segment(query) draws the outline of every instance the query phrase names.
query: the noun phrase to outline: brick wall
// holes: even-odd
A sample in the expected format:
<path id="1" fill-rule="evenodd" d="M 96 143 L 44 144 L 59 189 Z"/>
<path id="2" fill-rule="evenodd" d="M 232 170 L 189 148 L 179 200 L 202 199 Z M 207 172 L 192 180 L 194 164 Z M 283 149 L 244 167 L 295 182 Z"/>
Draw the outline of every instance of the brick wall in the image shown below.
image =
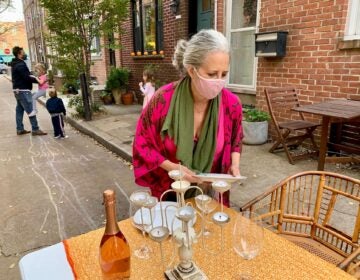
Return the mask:
<path id="1" fill-rule="evenodd" d="M 110 67 L 109 56 L 109 51 L 108 49 L 104 47 L 105 43 L 105 38 L 100 38 L 100 43 L 102 47 L 100 56 L 93 56 L 92 60 L 93 64 L 91 67 L 91 76 L 96 76 L 97 80 L 100 85 L 104 85 L 106 83 L 107 75 L 109 72 Z"/>
<path id="2" fill-rule="evenodd" d="M 225 30 L 224 26 L 226 25 L 225 22 L 224 12 L 225 10 L 225 0 L 218 0 L 217 3 L 217 24 L 216 29 L 221 32 L 224 32 Z"/>
<path id="3" fill-rule="evenodd" d="M 120 50 L 121 64 L 122 66 L 127 67 L 131 70 L 130 83 L 130 89 L 139 92 L 139 88 L 138 84 L 142 79 L 142 73 L 145 65 L 150 64 L 154 64 L 159 65 L 159 71 L 155 75 L 155 79 L 161 81 L 161 84 L 165 84 L 178 79 L 179 75 L 171 63 L 174 50 L 177 40 L 182 38 L 187 39 L 188 37 L 188 1 L 181 1 L 180 4 L 179 15 L 181 15 L 181 19 L 175 19 L 175 15 L 170 10 L 170 4 L 171 0 L 164 0 L 163 3 L 163 28 L 164 36 L 163 44 L 164 58 L 150 56 L 132 57 L 130 53 L 134 51 L 133 42 L 133 34 L 132 21 L 131 17 L 122 25 L 123 29 L 127 31 L 123 33 L 121 39 L 122 49 Z"/>
<path id="4" fill-rule="evenodd" d="M 138 84 L 142 78 L 142 72 L 146 64 L 154 64 L 159 65 L 159 71 L 155 74 L 155 79 L 160 80 L 162 85 L 179 79 L 179 75 L 172 65 L 172 58 L 176 42 L 180 39 L 188 39 L 188 19 L 189 12 L 188 1 L 181 1 L 178 15 L 181 15 L 181 19 L 176 19 L 174 14 L 171 12 L 170 7 L 171 0 L 163 0 L 164 23 L 163 21 L 164 39 L 163 43 L 164 49 L 164 57 L 162 58 L 147 56 L 137 57 L 133 57 L 129 54 L 134 51 L 133 42 L 133 34 L 132 21 L 131 17 L 122 25 L 124 30 L 129 31 L 123 33 L 122 36 L 121 41 L 123 48 L 119 51 L 121 59 L 121 65 L 127 67 L 131 70 L 130 85 L 130 89 L 139 92 Z M 224 31 L 224 0 L 218 0 L 218 6 L 217 29 L 220 31 Z"/>
<path id="5" fill-rule="evenodd" d="M 259 58 L 258 62 L 257 85 L 257 106 L 267 111 L 264 93 L 264 87 L 276 87 L 293 86 L 299 89 L 301 104 L 320 102 L 328 99 L 339 98 L 348 98 L 359 94 L 360 82 L 360 49 L 338 49 L 338 42 L 344 34 L 348 5 L 348 1 L 342 0 L 331 1 L 323 0 L 314 1 L 310 0 L 297 0 L 293 1 L 275 0 L 261 0 L 260 32 L 275 31 L 289 31 L 285 58 Z M 290 113 L 283 118 L 291 118 Z M 309 115 L 314 121 L 318 119 Z"/>

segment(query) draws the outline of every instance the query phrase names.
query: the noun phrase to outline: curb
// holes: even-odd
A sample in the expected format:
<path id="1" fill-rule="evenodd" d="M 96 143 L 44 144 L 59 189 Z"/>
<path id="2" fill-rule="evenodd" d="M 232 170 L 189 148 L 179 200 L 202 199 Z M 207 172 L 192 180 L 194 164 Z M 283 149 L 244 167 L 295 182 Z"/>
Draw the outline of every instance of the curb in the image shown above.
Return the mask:
<path id="1" fill-rule="evenodd" d="M 4 77 L 11 82 L 12 82 L 12 81 L 11 77 L 7 74 L 4 74 L 3 77 Z"/>
<path id="2" fill-rule="evenodd" d="M 132 163 L 132 154 L 131 154 L 124 149 L 119 145 L 113 141 L 112 142 L 113 137 L 108 134 L 93 127 L 86 122 L 82 120 L 78 120 L 72 117 L 68 116 L 66 116 L 66 122 L 79 131 L 89 136 L 109 150 L 115 153 L 127 161 L 128 161 Z M 44 107 L 45 105 L 45 101 L 40 98 L 38 100 Z"/>

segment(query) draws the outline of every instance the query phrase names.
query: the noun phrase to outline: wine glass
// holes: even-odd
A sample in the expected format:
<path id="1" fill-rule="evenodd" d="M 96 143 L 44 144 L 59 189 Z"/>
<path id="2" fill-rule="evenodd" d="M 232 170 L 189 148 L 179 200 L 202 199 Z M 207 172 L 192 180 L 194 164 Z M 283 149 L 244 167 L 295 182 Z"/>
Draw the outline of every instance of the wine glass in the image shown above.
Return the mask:
<path id="1" fill-rule="evenodd" d="M 139 190 L 133 192 L 130 197 L 130 203 L 131 201 L 130 207 L 131 211 L 132 221 L 135 227 L 141 229 L 143 237 L 143 244 L 138 248 L 134 249 L 134 255 L 141 259 L 147 259 L 150 257 L 151 249 L 145 242 L 146 238 L 145 236 L 146 232 L 146 226 L 148 229 L 152 222 L 151 209 L 147 209 L 145 208 L 148 204 L 152 197 L 148 191 Z"/>
<path id="2" fill-rule="evenodd" d="M 195 196 L 195 200 L 197 208 L 199 209 L 205 214 L 204 221 L 203 233 L 202 234 L 207 237 L 211 234 L 211 232 L 209 228 L 207 227 L 208 219 L 208 215 L 215 210 L 218 205 L 218 202 L 208 195 L 202 194 Z"/>
<path id="3" fill-rule="evenodd" d="M 237 215 L 233 232 L 233 247 L 236 253 L 246 260 L 251 260 L 259 254 L 262 249 L 264 236 L 261 217 L 255 212 L 245 211 L 247 212 L 242 212 Z M 244 280 L 253 278 L 252 277 L 250 269 L 243 269 L 243 271 L 235 276 L 235 279 L 240 279 Z"/>

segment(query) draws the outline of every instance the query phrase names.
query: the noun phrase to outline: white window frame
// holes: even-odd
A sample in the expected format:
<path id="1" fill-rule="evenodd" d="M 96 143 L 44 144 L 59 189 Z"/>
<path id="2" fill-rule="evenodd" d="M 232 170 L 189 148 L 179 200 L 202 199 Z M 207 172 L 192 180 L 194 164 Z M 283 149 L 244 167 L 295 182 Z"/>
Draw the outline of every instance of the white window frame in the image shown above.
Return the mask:
<path id="1" fill-rule="evenodd" d="M 101 38 L 99 36 L 95 36 L 92 40 L 91 45 L 91 57 L 93 58 L 97 58 L 101 57 Z M 97 50 L 97 52 L 93 52 L 93 50 Z"/>
<path id="2" fill-rule="evenodd" d="M 260 20 L 260 14 L 261 0 L 257 0 L 257 14 L 256 25 L 253 27 L 249 27 L 234 29 L 231 28 L 232 8 L 232 2 L 237 0 L 231 0 L 226 2 L 227 3 L 226 12 L 226 36 L 230 45 L 231 39 L 231 33 L 235 32 L 244 31 L 254 30 L 256 34 L 258 31 Z M 231 84 L 229 83 L 230 73 L 228 74 L 227 83 L 227 88 L 236 92 L 245 92 L 249 93 L 256 94 L 257 73 L 258 63 L 258 59 L 255 55 L 254 58 L 253 81 L 253 85 Z M 255 37 L 254 35 L 254 39 L 255 41 Z"/>
<path id="3" fill-rule="evenodd" d="M 348 9 L 346 26 L 346 30 L 344 38 L 344 40 L 356 40 L 360 39 L 360 1 L 358 0 L 349 0 L 348 5 Z"/>

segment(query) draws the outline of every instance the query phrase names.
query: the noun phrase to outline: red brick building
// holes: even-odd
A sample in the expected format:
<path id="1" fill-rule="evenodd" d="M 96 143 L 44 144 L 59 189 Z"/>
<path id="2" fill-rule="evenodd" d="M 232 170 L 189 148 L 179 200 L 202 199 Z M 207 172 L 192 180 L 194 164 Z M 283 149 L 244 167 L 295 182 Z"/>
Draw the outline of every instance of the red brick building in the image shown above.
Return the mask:
<path id="1" fill-rule="evenodd" d="M 158 69 L 155 78 L 164 84 L 178 79 L 178 74 L 171 63 L 175 45 L 179 39 L 187 39 L 199 30 L 205 28 L 215 28 L 224 32 L 224 22 L 223 18 L 224 6 L 224 1 L 198 0 L 197 1 L 189 0 L 184 1 L 178 0 L 132 0 L 130 3 L 130 14 L 128 20 L 121 26 L 124 31 L 121 35 L 121 40 L 122 48 L 115 51 L 115 65 L 118 66 L 128 67 L 131 71 L 130 84 L 131 89 L 138 90 L 138 84 L 142 78 L 142 72 L 145 66 L 149 64 L 157 65 Z M 92 69 L 92 74 L 96 76 L 100 83 L 105 83 L 108 70 L 109 54 L 109 50 L 101 50 L 100 56 L 94 60 L 95 64 Z"/>
<path id="2" fill-rule="evenodd" d="M 153 0 L 135 0 L 131 2 L 131 14 L 128 20 L 123 26 L 124 30 L 130 31 L 122 34 L 121 41 L 123 47 L 121 51 L 122 66 L 130 68 L 132 73 L 130 81 L 132 88 L 138 90 L 138 84 L 142 78 L 142 71 L 147 64 L 153 64 L 158 66 L 158 70 L 155 78 L 161 81 L 162 84 L 179 79 L 178 74 L 171 63 L 175 45 L 179 39 L 188 39 L 191 35 L 203 28 L 216 28 L 219 30 L 223 30 L 223 21 L 222 17 L 223 5 L 222 1 L 217 2 L 217 8 L 218 12 L 221 16 L 214 17 L 214 1 L 208 0 L 199 1 Z"/>
<path id="3" fill-rule="evenodd" d="M 131 88 L 137 90 L 144 66 L 151 63 L 159 66 L 156 76 L 163 84 L 178 79 L 178 74 L 171 64 L 174 47 L 179 38 L 188 38 L 199 30 L 205 28 L 214 28 L 224 33 L 230 42 L 231 50 L 231 63 L 227 87 L 239 95 L 243 103 L 252 103 L 267 111 L 263 92 L 265 87 L 274 87 L 293 86 L 299 89 L 301 102 L 307 103 L 318 102 L 330 98 L 348 98 L 355 95 L 359 95 L 360 77 L 360 19 L 355 18 L 360 8 L 359 1 L 347 0 L 270 0 L 150 0 L 131 0 L 129 19 L 122 26 L 124 31 L 121 35 L 122 49 L 113 52 L 113 65 L 128 67 L 131 71 Z M 283 58 L 256 58 L 255 53 L 255 33 L 271 31 L 288 31 L 286 54 Z M 102 50 L 93 67 L 93 72 L 101 83 L 105 83 L 107 73 L 109 69 L 110 54 L 109 50 Z"/>
<path id="4" fill-rule="evenodd" d="M 51 69 L 51 65 L 49 60 L 46 56 L 49 54 L 49 50 L 46 46 L 45 37 L 47 30 L 45 23 L 45 17 L 46 15 L 44 9 L 40 5 L 40 0 L 23 0 L 23 5 L 24 15 L 26 30 L 27 39 L 29 47 L 29 57 L 32 67 L 39 63 L 43 63 Z"/>

